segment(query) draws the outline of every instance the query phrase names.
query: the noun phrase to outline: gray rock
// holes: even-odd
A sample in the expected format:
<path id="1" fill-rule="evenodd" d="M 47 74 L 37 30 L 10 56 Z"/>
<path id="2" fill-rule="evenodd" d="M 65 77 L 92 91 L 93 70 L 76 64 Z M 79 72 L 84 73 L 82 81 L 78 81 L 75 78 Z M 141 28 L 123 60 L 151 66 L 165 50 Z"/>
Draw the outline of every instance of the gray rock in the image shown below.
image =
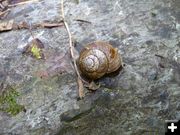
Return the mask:
<path id="1" fill-rule="evenodd" d="M 108 135 L 120 135 L 118 134 L 129 135 L 164 134 L 164 124 L 166 119 L 176 119 L 180 118 L 179 103 L 180 91 L 180 77 L 179 73 L 180 65 L 180 46 L 179 48 L 180 32 L 179 25 L 180 11 L 179 0 L 160 0 L 156 1 L 148 0 L 112 0 L 108 1 L 98 0 L 79 0 L 78 5 L 76 1 L 64 0 L 64 12 L 72 34 L 77 43 L 77 48 L 79 52 L 86 44 L 95 40 L 101 40 L 108 41 L 114 46 L 118 48 L 122 56 L 125 67 L 116 76 L 106 76 L 98 80 L 102 87 L 93 93 L 87 93 L 83 100 L 78 101 L 78 94 L 75 71 L 57 73 L 42 80 L 38 75 L 38 72 L 48 69 L 53 63 L 47 63 L 46 60 L 38 60 L 28 55 L 22 55 L 23 48 L 32 40 L 31 33 L 27 30 L 19 30 L 0 33 L 0 93 L 6 92 L 6 86 L 12 86 L 20 95 L 15 99 L 17 104 L 25 106 L 25 110 L 23 110 L 16 115 L 12 115 L 4 111 L 0 111 L 0 134 L 5 135 L 11 134 L 16 135 L 97 135 L 101 134 Z M 26 21 L 30 24 L 34 24 L 46 21 L 57 21 L 61 20 L 60 13 L 60 0 L 49 1 L 45 0 L 11 8 L 11 13 L 4 19 L 7 20 L 13 19 L 17 22 Z M 68 35 L 64 27 L 59 27 L 50 29 L 38 29 L 32 30 L 34 37 L 40 39 L 44 45 L 44 53 L 50 54 L 57 57 L 61 57 L 65 52 L 69 51 L 69 46 Z M 79 19 L 89 21 L 90 23 L 76 21 Z M 163 58 L 158 57 L 154 55 L 162 56 Z"/>

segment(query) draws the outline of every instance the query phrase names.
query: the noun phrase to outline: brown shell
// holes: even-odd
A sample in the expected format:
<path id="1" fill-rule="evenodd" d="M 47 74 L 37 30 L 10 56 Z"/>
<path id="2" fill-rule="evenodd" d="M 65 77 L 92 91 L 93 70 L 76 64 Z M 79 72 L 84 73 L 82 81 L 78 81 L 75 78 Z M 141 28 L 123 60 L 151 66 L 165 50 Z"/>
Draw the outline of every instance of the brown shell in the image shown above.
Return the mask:
<path id="1" fill-rule="evenodd" d="M 120 53 L 119 55 L 118 50 L 117 48 L 113 48 L 109 43 L 101 41 L 97 41 L 95 42 L 89 43 L 89 44 L 85 46 L 85 47 L 81 52 L 78 60 L 78 64 L 81 72 L 82 72 L 82 74 L 89 78 L 94 80 L 99 78 L 106 74 L 116 71 L 120 67 L 122 63 Z"/>

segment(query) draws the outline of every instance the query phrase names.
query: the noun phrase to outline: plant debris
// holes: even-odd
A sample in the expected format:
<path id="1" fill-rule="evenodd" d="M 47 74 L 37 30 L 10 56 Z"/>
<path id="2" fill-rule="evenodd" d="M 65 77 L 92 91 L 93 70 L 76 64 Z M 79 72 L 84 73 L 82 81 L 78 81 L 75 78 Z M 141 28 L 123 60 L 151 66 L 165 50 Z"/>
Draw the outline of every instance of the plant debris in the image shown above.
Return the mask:
<path id="1" fill-rule="evenodd" d="M 91 22 L 86 20 L 80 19 L 76 19 L 74 20 L 79 22 L 91 24 Z"/>
<path id="2" fill-rule="evenodd" d="M 23 54 L 28 54 L 37 59 L 44 59 L 44 55 L 42 50 L 44 47 L 43 43 L 37 38 L 33 39 L 29 44 L 29 45 L 26 46 L 23 52 Z"/>
<path id="3" fill-rule="evenodd" d="M 100 88 L 100 84 L 97 84 L 93 81 L 91 82 L 87 85 L 85 85 L 89 90 L 93 90 L 94 91 Z"/>
<path id="4" fill-rule="evenodd" d="M 64 26 L 63 22 L 55 23 L 43 22 L 41 23 L 36 25 L 36 27 L 49 28 L 59 27 Z"/>
<path id="5" fill-rule="evenodd" d="M 40 1 L 38 0 L 11 0 L 8 6 L 9 7 L 13 7 L 26 4 Z"/>
<path id="6" fill-rule="evenodd" d="M 0 0 L 0 19 L 4 19 L 10 12 L 11 11 L 11 7 L 14 7 L 19 5 L 23 5 L 29 3 L 36 2 L 40 0 Z"/>
<path id="7" fill-rule="evenodd" d="M 0 0 L 0 19 L 1 19 L 5 18 L 10 11 L 9 7 L 8 9 L 9 1 L 10 0 Z"/>
<path id="8" fill-rule="evenodd" d="M 0 32 L 3 31 L 7 31 L 12 30 L 13 26 L 14 20 L 9 20 L 11 21 L 5 22 L 0 23 Z"/>
<path id="9" fill-rule="evenodd" d="M 77 79 L 79 90 L 78 88 L 79 92 L 79 98 L 81 99 L 85 96 L 84 91 L 84 85 L 81 79 L 81 78 L 78 77 Z"/>
<path id="10" fill-rule="evenodd" d="M 16 115 L 20 112 L 26 109 L 24 107 L 23 105 L 19 105 L 16 100 L 19 95 L 20 97 L 20 95 L 15 89 L 10 86 L 7 86 L 6 88 L 0 96 L 0 111 L 2 111 L 10 114 L 11 115 Z"/>
<path id="11" fill-rule="evenodd" d="M 84 86 L 82 81 L 84 80 L 82 79 L 80 74 L 78 70 L 77 63 L 76 65 L 76 60 L 74 52 L 75 49 L 73 45 L 72 36 L 70 32 L 69 26 L 65 19 L 64 10 L 64 2 L 65 1 L 61 0 L 61 13 L 63 20 L 64 25 L 67 31 L 69 38 L 69 42 L 70 52 L 72 59 L 74 68 L 76 72 L 77 77 L 77 81 L 79 92 L 79 97 L 81 100 L 84 96 Z"/>
<path id="12" fill-rule="evenodd" d="M 18 24 L 13 21 L 15 20 L 9 20 L 11 21 L 7 21 L 0 23 L 0 32 L 3 32 L 12 30 L 29 29 L 30 27 L 27 22 L 25 22 L 23 21 Z M 51 28 L 64 26 L 63 22 L 59 21 L 61 22 L 44 22 L 32 25 L 31 28 L 31 29 L 44 28 Z"/>

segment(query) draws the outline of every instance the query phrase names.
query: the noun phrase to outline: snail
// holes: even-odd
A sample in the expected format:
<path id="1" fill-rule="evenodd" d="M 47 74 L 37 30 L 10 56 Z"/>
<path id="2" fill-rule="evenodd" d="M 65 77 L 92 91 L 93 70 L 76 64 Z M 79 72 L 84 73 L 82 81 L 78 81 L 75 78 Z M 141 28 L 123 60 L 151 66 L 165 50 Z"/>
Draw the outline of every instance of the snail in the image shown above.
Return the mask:
<path id="1" fill-rule="evenodd" d="M 82 74 L 88 78 L 94 80 L 98 79 L 107 74 L 114 72 L 119 69 L 122 65 L 122 60 L 117 48 L 113 48 L 113 46 L 106 42 L 102 41 L 96 41 L 86 45 L 84 49 L 80 52 L 80 55 L 77 62 L 78 62 L 79 68 Z"/>

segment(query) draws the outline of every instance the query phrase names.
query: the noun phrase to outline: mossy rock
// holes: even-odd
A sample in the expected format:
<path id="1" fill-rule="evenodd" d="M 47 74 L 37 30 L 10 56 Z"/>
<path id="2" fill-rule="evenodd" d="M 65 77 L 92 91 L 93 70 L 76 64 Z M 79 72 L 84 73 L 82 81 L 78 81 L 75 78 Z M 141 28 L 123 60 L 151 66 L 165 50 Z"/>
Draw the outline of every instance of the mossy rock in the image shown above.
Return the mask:
<path id="1" fill-rule="evenodd" d="M 2 92 L 2 94 L 0 96 L 0 111 L 6 112 L 7 113 L 11 115 L 16 115 L 20 112 L 24 110 L 24 106 L 23 105 L 19 105 L 16 100 L 17 100 L 17 97 L 20 96 L 19 92 L 18 92 L 13 88 L 9 86 Z"/>

